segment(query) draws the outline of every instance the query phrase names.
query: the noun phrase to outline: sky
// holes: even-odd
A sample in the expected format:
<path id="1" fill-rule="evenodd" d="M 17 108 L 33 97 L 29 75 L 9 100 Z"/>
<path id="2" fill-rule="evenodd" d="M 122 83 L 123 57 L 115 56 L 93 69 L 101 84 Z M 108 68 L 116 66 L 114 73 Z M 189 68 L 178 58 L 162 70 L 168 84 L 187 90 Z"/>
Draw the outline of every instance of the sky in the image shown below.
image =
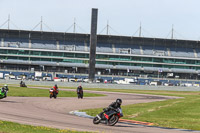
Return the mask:
<path id="1" fill-rule="evenodd" d="M 34 27 L 40 23 L 42 17 L 44 31 L 67 32 L 73 32 L 73 25 L 75 21 L 76 27 L 75 29 L 77 33 L 90 33 L 91 17 L 91 12 L 92 8 L 98 8 L 98 23 L 97 34 L 107 34 L 106 29 L 107 23 L 109 26 L 108 30 L 110 35 L 135 36 L 139 36 L 139 31 L 140 23 L 142 28 L 141 32 L 143 37 L 167 38 L 171 38 L 172 26 L 174 30 L 174 39 L 200 40 L 200 0 L 0 0 L 0 28 L 4 29 L 8 28 L 8 23 L 4 24 L 8 19 L 9 14 L 10 16 L 10 29 L 33 30 L 40 30 L 40 26 Z"/>

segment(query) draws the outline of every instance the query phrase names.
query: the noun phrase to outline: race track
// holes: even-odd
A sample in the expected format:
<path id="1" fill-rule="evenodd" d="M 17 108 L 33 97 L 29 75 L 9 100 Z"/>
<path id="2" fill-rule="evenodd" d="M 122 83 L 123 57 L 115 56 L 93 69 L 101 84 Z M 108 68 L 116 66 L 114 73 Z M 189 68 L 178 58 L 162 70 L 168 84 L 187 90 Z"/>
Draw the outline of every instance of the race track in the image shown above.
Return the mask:
<path id="1" fill-rule="evenodd" d="M 103 125 L 104 124 L 95 125 L 92 123 L 92 119 L 80 117 L 73 115 L 69 114 L 70 111 L 92 108 L 106 107 L 117 98 L 123 99 L 123 105 L 138 103 L 143 103 L 148 102 L 159 101 L 174 98 L 176 97 L 160 96 L 140 94 L 119 93 L 111 92 L 106 92 L 86 91 L 89 92 L 93 92 L 108 95 L 104 97 L 92 97 L 81 99 L 77 99 L 76 97 L 70 98 L 62 98 L 58 97 L 57 99 L 50 99 L 47 97 L 9 97 L 0 100 L 0 109 L 1 115 L 0 119 L 3 120 L 11 121 L 25 124 L 45 126 L 57 128 L 62 129 L 72 129 L 80 131 L 92 131 L 114 133 L 186 133 L 190 131 L 183 131 L 152 127 L 121 123 L 117 123 L 114 127 Z"/>

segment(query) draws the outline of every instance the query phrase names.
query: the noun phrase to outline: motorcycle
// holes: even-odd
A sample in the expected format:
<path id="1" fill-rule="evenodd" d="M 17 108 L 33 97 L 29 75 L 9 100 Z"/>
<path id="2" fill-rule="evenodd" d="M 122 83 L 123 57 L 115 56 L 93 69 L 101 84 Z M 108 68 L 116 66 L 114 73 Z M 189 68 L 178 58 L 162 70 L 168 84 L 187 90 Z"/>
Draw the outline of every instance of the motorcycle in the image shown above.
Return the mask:
<path id="1" fill-rule="evenodd" d="M 98 124 L 101 123 L 106 124 L 110 126 L 114 126 L 118 121 L 120 117 L 123 117 L 122 109 L 120 108 L 116 108 L 118 109 L 114 109 L 110 110 L 104 109 L 104 111 L 96 116 L 95 118 L 94 116 L 93 122 L 94 124 Z"/>
<path id="2" fill-rule="evenodd" d="M 25 83 L 20 83 L 20 87 L 27 87 Z"/>
<path id="3" fill-rule="evenodd" d="M 49 90 L 50 96 L 50 98 L 54 97 L 56 99 L 57 98 L 57 94 L 55 90 L 52 88 Z"/>
<path id="4" fill-rule="evenodd" d="M 82 90 L 78 92 L 77 91 L 78 99 L 81 98 L 82 100 L 83 96 L 83 91 Z"/>
<path id="5" fill-rule="evenodd" d="M 0 99 L 2 99 L 6 97 L 7 95 L 7 93 L 8 91 L 1 92 L 3 91 L 0 89 Z"/>

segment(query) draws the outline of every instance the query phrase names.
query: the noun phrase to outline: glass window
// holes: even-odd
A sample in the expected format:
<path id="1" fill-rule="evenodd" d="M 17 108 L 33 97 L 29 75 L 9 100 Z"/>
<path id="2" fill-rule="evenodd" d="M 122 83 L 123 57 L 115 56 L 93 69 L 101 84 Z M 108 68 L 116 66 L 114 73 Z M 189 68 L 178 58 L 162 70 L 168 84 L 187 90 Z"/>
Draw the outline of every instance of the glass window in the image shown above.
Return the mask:
<path id="1" fill-rule="evenodd" d="M 152 58 L 148 57 L 143 57 L 142 56 L 141 61 L 145 61 L 152 62 Z"/>
<path id="2" fill-rule="evenodd" d="M 30 60 L 33 61 L 40 61 L 40 58 L 35 58 L 31 57 Z"/>
<path id="3" fill-rule="evenodd" d="M 50 61 L 51 63 L 51 58 L 42 58 L 39 60 L 44 61 Z"/>
<path id="4" fill-rule="evenodd" d="M 174 68 L 186 69 L 190 69 L 189 68 L 188 66 L 174 66 Z"/>
<path id="5" fill-rule="evenodd" d="M 195 64 L 195 60 L 186 60 L 186 64 Z"/>
<path id="6" fill-rule="evenodd" d="M 39 51 L 31 51 L 31 55 L 41 55 L 41 52 Z"/>
<path id="7" fill-rule="evenodd" d="M 96 58 L 99 59 L 108 59 L 108 55 L 96 55 Z"/>
<path id="8" fill-rule="evenodd" d="M 163 62 L 166 63 L 174 63 L 174 59 L 163 59 Z"/>
<path id="9" fill-rule="evenodd" d="M 162 68 L 162 65 L 157 64 L 153 64 L 153 67 L 157 67 Z"/>
<path id="10" fill-rule="evenodd" d="M 196 65 L 200 65 L 200 60 L 197 60 L 196 63 Z"/>
<path id="11" fill-rule="evenodd" d="M 74 57 L 75 56 L 74 53 L 64 53 L 64 57 Z"/>
<path id="12" fill-rule="evenodd" d="M 142 64 L 143 67 L 152 67 L 154 65 L 150 64 Z"/>
<path id="13" fill-rule="evenodd" d="M 52 55 L 55 56 L 63 57 L 63 53 L 57 52 L 53 52 Z"/>
<path id="14" fill-rule="evenodd" d="M 8 54 L 18 54 L 18 50 L 8 50 Z"/>
<path id="15" fill-rule="evenodd" d="M 153 62 L 163 62 L 163 59 L 161 58 L 153 58 Z"/>
<path id="16" fill-rule="evenodd" d="M 29 53 L 29 51 L 21 50 L 19 50 L 18 53 L 20 55 L 28 55 Z"/>
<path id="17" fill-rule="evenodd" d="M 42 51 L 40 55 L 43 56 L 51 56 L 51 52 Z"/>
<path id="18" fill-rule="evenodd" d="M 7 57 L 5 56 L 0 56 L 0 59 L 7 59 Z"/>
<path id="19" fill-rule="evenodd" d="M 136 61 L 141 61 L 141 57 L 131 57 L 131 60 Z"/>
<path id="20" fill-rule="evenodd" d="M 7 50 L 1 49 L 0 50 L 0 54 L 7 54 Z"/>
<path id="21" fill-rule="evenodd" d="M 85 54 L 75 54 L 75 58 L 87 58 L 87 55 Z"/>
<path id="22" fill-rule="evenodd" d="M 120 56 L 120 60 L 131 60 L 129 56 Z"/>
<path id="23" fill-rule="evenodd" d="M 124 63 L 118 63 L 121 65 L 127 66 L 131 66 L 131 64 L 130 63 L 126 63 L 122 62 Z"/>
<path id="24" fill-rule="evenodd" d="M 175 59 L 175 63 L 178 64 L 186 64 L 186 61 L 182 59 Z"/>
<path id="25" fill-rule="evenodd" d="M 52 59 L 53 62 L 62 62 L 64 60 L 60 59 Z"/>
<path id="26" fill-rule="evenodd" d="M 20 57 L 17 59 L 27 61 L 29 60 L 28 57 Z"/>
<path id="27" fill-rule="evenodd" d="M 96 61 L 96 64 L 107 64 L 107 62 L 103 61 Z"/>
<path id="28" fill-rule="evenodd" d="M 8 56 L 7 59 L 11 59 L 18 60 L 18 57 L 10 56 Z"/>

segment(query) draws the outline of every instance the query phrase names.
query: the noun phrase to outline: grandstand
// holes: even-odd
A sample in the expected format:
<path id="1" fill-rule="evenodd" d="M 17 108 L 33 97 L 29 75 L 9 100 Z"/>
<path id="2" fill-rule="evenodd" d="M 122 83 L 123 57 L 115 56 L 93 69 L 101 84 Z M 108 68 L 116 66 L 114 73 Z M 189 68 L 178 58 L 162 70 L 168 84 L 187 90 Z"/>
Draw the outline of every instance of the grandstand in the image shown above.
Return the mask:
<path id="1" fill-rule="evenodd" d="M 153 77 L 159 75 L 163 77 L 177 77 L 186 79 L 199 79 L 200 71 L 200 43 L 197 41 L 181 40 L 171 39 L 149 38 L 137 37 L 102 35 L 97 35 L 96 62 L 96 73 L 100 73 L 104 75 L 147 75 Z M 20 30 L 12 30 L 0 29 L 0 36 L 1 40 L 0 49 L 0 68 L 4 69 L 25 70 L 29 71 L 34 68 L 35 71 L 56 72 L 79 73 L 88 73 L 90 42 L 90 35 L 88 34 L 67 33 L 55 32 L 30 31 Z"/>

